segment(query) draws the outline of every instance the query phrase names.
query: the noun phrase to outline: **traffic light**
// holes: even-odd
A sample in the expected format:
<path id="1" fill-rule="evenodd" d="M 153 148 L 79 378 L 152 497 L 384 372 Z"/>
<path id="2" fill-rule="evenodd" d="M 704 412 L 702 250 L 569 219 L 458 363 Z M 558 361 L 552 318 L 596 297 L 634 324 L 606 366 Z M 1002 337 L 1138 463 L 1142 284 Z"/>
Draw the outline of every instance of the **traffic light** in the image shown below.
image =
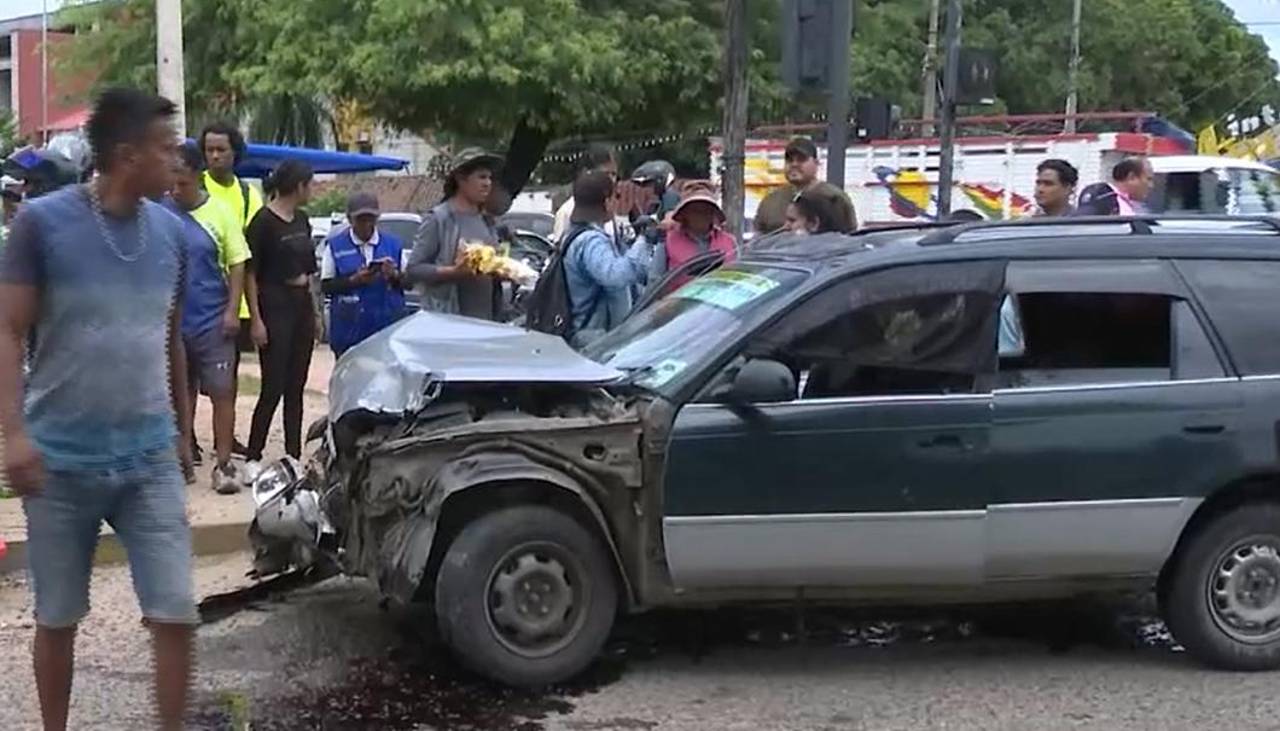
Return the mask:
<path id="1" fill-rule="evenodd" d="M 996 96 L 996 82 L 997 58 L 996 52 L 986 49 L 963 47 L 959 49 L 959 58 L 956 97 L 956 103 L 967 105 L 984 105 L 994 103 Z"/>
<path id="2" fill-rule="evenodd" d="M 835 2 L 849 3 L 851 0 L 784 0 L 781 4 L 782 22 L 782 74 L 785 85 L 794 93 L 805 92 L 827 92 L 832 78 L 833 46 L 835 42 Z"/>

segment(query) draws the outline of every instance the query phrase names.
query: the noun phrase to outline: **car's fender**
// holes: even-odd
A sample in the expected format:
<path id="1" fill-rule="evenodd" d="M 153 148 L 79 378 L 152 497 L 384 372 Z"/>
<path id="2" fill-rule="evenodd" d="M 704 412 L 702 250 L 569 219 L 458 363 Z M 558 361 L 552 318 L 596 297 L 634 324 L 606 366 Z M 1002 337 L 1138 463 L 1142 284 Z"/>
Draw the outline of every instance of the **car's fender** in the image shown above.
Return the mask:
<path id="1" fill-rule="evenodd" d="M 406 518 L 399 539 L 394 541 L 394 554 L 384 550 L 384 560 L 390 557 L 390 566 L 385 561 L 378 572 L 383 591 L 393 599 L 406 603 L 414 598 L 428 573 L 433 556 L 448 547 L 435 545 L 441 518 L 459 501 L 484 490 L 494 490 L 494 506 L 500 505 L 499 492 L 518 495 L 520 490 L 555 489 L 589 516 L 608 548 L 626 592 L 623 598 L 629 604 L 634 596 L 613 532 L 594 492 L 603 498 L 604 486 L 583 468 L 558 455 L 522 441 L 503 439 L 473 445 L 447 461 L 435 472 L 425 493 L 426 497 L 416 515 Z"/>

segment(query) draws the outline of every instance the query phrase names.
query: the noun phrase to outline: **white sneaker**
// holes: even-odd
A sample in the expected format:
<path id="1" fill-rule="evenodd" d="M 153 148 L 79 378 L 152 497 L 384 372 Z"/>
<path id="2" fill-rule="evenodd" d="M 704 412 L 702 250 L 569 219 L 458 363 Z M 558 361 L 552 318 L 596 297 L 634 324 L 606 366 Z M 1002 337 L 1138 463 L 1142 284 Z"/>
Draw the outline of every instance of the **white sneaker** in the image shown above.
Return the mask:
<path id="1" fill-rule="evenodd" d="M 256 480 L 261 474 L 263 470 L 262 464 L 257 461 L 246 461 L 241 472 L 242 481 L 245 486 L 251 487 Z"/>
<path id="2" fill-rule="evenodd" d="M 228 463 L 214 468 L 211 480 L 212 485 L 217 493 L 225 495 L 236 494 L 241 490 L 241 480 L 237 470 L 234 466 Z"/>

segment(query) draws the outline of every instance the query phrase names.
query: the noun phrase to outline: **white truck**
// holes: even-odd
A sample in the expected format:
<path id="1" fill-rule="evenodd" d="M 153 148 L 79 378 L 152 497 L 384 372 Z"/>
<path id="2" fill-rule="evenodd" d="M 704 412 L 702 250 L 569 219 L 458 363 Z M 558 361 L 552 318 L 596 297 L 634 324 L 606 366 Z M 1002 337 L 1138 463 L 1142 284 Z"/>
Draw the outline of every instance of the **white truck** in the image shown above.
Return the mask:
<path id="1" fill-rule="evenodd" d="M 1239 214 L 1268 214 L 1280 212 L 1280 171 L 1260 163 L 1240 159 L 1179 154 L 1183 148 L 1170 138 L 1135 132 L 962 137 L 957 140 L 951 209 L 970 209 L 989 219 L 1007 219 L 1030 215 L 1034 210 L 1034 182 L 1037 164 L 1048 158 L 1064 158 L 1080 171 L 1079 187 L 1108 179 L 1113 164 L 1130 155 L 1149 155 L 1156 173 L 1156 186 L 1147 204 L 1153 212 L 1178 211 Z M 862 226 L 934 219 L 937 212 L 938 140 L 937 139 L 887 140 L 849 146 L 846 153 L 845 187 Z M 772 189 L 785 184 L 784 151 L 788 137 L 747 139 L 745 154 L 746 221 L 752 220 L 759 204 Z M 718 178 L 723 147 L 719 138 L 710 140 L 711 169 Z M 820 177 L 826 177 L 825 149 L 820 147 Z"/>

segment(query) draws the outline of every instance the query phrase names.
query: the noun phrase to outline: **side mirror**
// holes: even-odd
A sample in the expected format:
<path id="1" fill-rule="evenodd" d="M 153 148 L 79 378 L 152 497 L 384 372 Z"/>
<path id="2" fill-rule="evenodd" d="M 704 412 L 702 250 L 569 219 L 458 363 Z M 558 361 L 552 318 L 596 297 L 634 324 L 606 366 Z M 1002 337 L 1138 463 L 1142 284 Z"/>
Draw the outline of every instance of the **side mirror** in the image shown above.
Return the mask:
<path id="1" fill-rule="evenodd" d="M 746 362 L 738 371 L 725 395 L 724 400 L 733 403 L 751 404 L 756 403 L 775 403 L 795 400 L 797 393 L 797 384 L 791 369 L 779 362 L 767 359 L 754 359 Z"/>

